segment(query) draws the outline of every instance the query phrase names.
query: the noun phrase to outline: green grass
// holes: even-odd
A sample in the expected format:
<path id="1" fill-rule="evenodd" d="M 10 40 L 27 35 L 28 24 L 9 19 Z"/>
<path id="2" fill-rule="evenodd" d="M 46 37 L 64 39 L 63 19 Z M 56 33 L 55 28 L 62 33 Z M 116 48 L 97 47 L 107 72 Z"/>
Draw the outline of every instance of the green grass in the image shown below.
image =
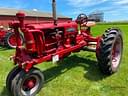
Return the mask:
<path id="1" fill-rule="evenodd" d="M 126 22 L 98 22 L 98 25 L 127 25 L 128 23 L 128 21 L 124 21 Z"/>
<path id="2" fill-rule="evenodd" d="M 56 65 L 51 63 L 52 62 L 46 62 L 37 66 L 37 67 L 41 69 L 45 76 L 45 83 L 44 87 L 37 96 L 127 96 L 128 90 L 128 56 L 128 50 L 126 46 L 128 46 L 128 25 L 124 24 L 126 25 L 96 25 L 98 26 L 92 28 L 92 34 L 94 34 L 94 36 L 99 35 L 103 33 L 105 29 L 113 26 L 118 27 L 122 30 L 124 39 L 124 52 L 122 62 L 120 68 L 118 72 L 110 76 L 103 75 L 100 71 L 98 67 L 96 58 L 94 53 L 87 52 L 81 51 L 77 53 L 73 53 L 62 61 L 60 65 Z M 11 60 L 10 62 L 9 60 L 9 56 L 13 54 L 15 50 L 4 50 L 2 47 L 0 50 L 0 92 L 1 92 L 0 96 L 9 96 L 9 95 L 5 87 L 5 83 L 6 77 L 9 71 L 14 67 Z"/>

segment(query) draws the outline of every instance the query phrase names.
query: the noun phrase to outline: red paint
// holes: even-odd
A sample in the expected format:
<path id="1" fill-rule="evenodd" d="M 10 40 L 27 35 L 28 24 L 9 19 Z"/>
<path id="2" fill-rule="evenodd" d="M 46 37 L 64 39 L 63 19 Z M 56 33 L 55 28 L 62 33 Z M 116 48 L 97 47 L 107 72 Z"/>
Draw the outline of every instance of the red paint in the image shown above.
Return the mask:
<path id="1" fill-rule="evenodd" d="M 66 56 L 70 55 L 71 52 L 76 52 L 81 50 L 84 46 L 88 46 L 88 43 L 91 42 L 99 42 L 100 38 L 101 37 L 92 37 L 90 33 L 90 28 L 84 29 L 86 30 L 81 30 L 81 34 L 78 34 L 78 25 L 75 21 L 65 22 L 58 23 L 57 25 L 54 25 L 54 23 L 42 23 L 28 24 L 24 24 L 24 16 L 26 15 L 20 14 L 18 15 L 19 23 L 14 22 L 10 25 L 14 28 L 14 31 L 16 35 L 17 42 L 16 54 L 14 58 L 14 62 L 24 69 L 27 73 L 35 64 L 43 63 L 41 62 L 53 60 L 52 59 L 52 56 L 57 55 L 59 55 L 59 58 L 63 58 Z M 21 45 L 18 38 L 19 37 L 18 30 L 16 29 L 20 28 L 22 31 L 24 35 L 25 41 L 25 48 L 21 47 Z"/>
<path id="2" fill-rule="evenodd" d="M 8 16 L 10 15 L 6 16 L 0 15 L 0 25 L 7 27 L 8 27 L 8 22 L 12 22 L 13 20 L 17 21 L 17 17 L 16 19 L 15 16 Z M 44 17 L 38 17 L 38 23 L 43 22 L 41 23 L 51 22 L 54 20 L 52 18 Z M 37 17 L 34 17 L 26 16 L 25 21 L 23 22 L 28 23 L 35 23 L 37 21 Z M 59 18 L 59 22 L 70 21 L 71 21 L 71 18 Z"/>
<path id="3" fill-rule="evenodd" d="M 28 89 L 26 90 L 30 90 L 35 87 L 36 81 L 34 78 L 30 78 L 30 80 L 28 79 L 27 81 L 26 79 L 23 85 L 23 90 Z"/>

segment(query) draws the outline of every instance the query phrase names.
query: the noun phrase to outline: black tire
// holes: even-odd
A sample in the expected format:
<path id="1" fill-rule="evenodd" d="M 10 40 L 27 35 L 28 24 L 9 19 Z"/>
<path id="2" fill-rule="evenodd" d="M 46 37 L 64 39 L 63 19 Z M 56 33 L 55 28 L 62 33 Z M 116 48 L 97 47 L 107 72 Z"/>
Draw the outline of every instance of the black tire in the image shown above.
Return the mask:
<path id="1" fill-rule="evenodd" d="M 108 29 L 104 35 L 103 33 L 103 35 L 100 42 L 99 47 L 97 50 L 98 50 L 96 54 L 98 61 L 99 66 L 101 70 L 104 74 L 108 74 L 109 75 L 115 73 L 118 69 L 122 58 L 123 46 L 123 40 L 122 35 L 120 30 L 115 28 L 110 28 L 112 29 Z"/>
<path id="2" fill-rule="evenodd" d="M 17 74 L 17 75 L 14 79 L 12 83 L 12 90 L 13 96 L 36 96 L 36 95 L 41 89 L 44 83 L 44 76 L 40 70 L 36 68 L 33 68 L 27 73 L 23 70 Z M 29 81 L 29 80 L 33 80 L 34 81 Z M 30 87 L 32 88 L 29 88 Z"/>
<path id="3" fill-rule="evenodd" d="M 4 46 L 8 48 L 16 48 L 16 45 L 12 45 L 9 40 L 12 35 L 13 37 L 14 33 L 15 32 L 7 32 L 5 36 L 3 42 L 4 40 Z M 22 44 L 23 46 L 24 40 L 24 39 L 21 33 L 20 35 Z"/>
<path id="4" fill-rule="evenodd" d="M 9 92 L 11 92 L 11 87 L 12 81 L 17 74 L 21 71 L 21 68 L 20 68 L 17 66 L 13 68 L 9 73 L 6 79 L 6 87 Z"/>

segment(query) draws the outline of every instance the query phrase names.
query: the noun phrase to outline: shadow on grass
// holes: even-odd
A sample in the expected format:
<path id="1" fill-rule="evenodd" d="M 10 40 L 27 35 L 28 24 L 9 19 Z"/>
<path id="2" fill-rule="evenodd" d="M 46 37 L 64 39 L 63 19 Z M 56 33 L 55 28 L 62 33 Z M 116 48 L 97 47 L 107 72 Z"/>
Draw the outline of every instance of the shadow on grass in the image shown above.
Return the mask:
<path id="1" fill-rule="evenodd" d="M 79 67 L 79 66 L 83 67 L 86 72 L 84 75 L 85 78 L 92 81 L 96 81 L 101 80 L 107 76 L 103 74 L 100 72 L 100 71 L 96 61 L 93 60 L 80 57 L 79 57 L 76 55 L 71 55 L 73 56 L 68 56 L 70 57 L 66 58 L 59 63 L 58 66 L 50 68 L 42 72 L 44 74 L 45 78 L 45 83 L 47 83 L 54 79 L 58 76 L 62 74 L 75 67 Z M 7 90 L 5 86 L 0 94 L 0 96 L 11 96 L 9 92 Z M 91 58 L 91 56 L 89 55 L 86 57 Z"/>
<path id="2" fill-rule="evenodd" d="M 0 51 L 4 51 L 9 49 L 5 47 L 0 45 Z"/>
<path id="3" fill-rule="evenodd" d="M 6 87 L 4 87 L 0 94 L 0 96 L 11 96 L 9 92 L 7 91 Z"/>
<path id="4" fill-rule="evenodd" d="M 82 67 L 84 68 L 86 72 L 84 76 L 85 78 L 92 81 L 96 81 L 101 80 L 107 76 L 103 74 L 102 74 L 98 66 L 96 61 L 93 60 L 80 57 L 77 56 L 77 55 L 73 55 L 69 57 L 64 59 L 65 60 L 61 61 L 59 65 L 55 67 L 50 68 L 44 71 L 43 70 L 43 75 L 44 73 L 46 83 L 52 80 L 58 76 L 66 72 L 72 68 L 81 66 Z M 87 56 L 90 57 L 92 56 Z"/>

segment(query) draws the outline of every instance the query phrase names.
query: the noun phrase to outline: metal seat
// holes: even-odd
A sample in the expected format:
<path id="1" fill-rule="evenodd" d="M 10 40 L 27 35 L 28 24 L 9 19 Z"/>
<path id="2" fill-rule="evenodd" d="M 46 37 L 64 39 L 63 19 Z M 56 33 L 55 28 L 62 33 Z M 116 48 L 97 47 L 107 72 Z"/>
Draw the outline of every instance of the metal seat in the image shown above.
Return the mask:
<path id="1" fill-rule="evenodd" d="M 96 22 L 94 21 L 89 21 L 81 25 L 83 26 L 92 27 L 96 25 Z"/>

